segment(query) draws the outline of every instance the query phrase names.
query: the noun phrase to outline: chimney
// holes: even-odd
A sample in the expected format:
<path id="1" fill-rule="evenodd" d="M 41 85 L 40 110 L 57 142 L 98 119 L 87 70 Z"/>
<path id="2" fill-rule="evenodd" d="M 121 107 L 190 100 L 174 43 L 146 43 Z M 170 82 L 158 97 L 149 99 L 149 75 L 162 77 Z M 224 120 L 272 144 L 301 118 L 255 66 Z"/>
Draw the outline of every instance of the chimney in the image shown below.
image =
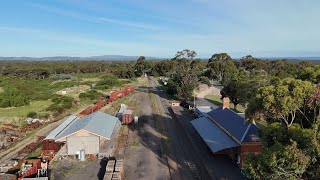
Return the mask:
<path id="1" fill-rule="evenodd" d="M 230 99 L 228 97 L 224 97 L 226 98 L 223 98 L 223 109 L 228 108 L 230 108 Z"/>

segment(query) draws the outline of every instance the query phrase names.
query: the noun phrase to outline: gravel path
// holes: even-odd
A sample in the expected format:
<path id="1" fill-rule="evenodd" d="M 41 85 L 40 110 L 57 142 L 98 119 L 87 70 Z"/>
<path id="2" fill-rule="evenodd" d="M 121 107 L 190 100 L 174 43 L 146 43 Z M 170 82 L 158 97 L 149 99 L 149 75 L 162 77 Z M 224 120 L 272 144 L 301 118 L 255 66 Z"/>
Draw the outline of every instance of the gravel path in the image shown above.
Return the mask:
<path id="1" fill-rule="evenodd" d="M 129 145 L 125 153 L 125 165 L 124 169 L 125 175 L 125 179 L 131 180 L 139 179 L 143 179 L 150 180 L 154 179 L 158 180 L 163 179 L 163 180 L 170 179 L 168 168 L 165 162 L 162 157 L 161 144 L 160 134 L 156 131 L 155 124 L 150 99 L 148 93 L 148 89 L 147 87 L 141 88 L 138 90 L 142 91 L 138 99 L 137 106 L 139 106 L 140 112 L 136 112 L 139 117 L 139 124 L 133 128 L 131 127 L 129 134 Z"/>

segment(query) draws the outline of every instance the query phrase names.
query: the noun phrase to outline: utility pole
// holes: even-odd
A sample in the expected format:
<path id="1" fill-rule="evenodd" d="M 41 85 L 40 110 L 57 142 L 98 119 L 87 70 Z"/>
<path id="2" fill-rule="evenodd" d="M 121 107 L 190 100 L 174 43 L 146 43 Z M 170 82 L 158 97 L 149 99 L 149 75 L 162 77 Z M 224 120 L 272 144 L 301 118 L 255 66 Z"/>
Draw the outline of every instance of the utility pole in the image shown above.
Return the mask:
<path id="1" fill-rule="evenodd" d="M 194 91 L 194 109 L 196 106 L 195 102 L 196 104 L 195 97 L 196 95 Z"/>

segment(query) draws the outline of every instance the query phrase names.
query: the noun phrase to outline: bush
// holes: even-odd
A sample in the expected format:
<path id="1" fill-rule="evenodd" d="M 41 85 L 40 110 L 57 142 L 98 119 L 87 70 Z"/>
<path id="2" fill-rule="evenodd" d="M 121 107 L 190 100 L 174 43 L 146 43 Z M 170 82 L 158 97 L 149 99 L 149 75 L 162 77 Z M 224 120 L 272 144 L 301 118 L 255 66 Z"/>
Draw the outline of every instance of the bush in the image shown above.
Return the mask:
<path id="1" fill-rule="evenodd" d="M 53 104 L 52 104 L 45 110 L 53 112 L 57 112 L 61 113 L 68 109 L 70 109 L 73 105 L 73 98 L 71 97 L 58 95 L 52 99 Z"/>
<path id="2" fill-rule="evenodd" d="M 95 90 L 91 90 L 89 91 L 84 93 L 80 93 L 79 96 L 80 99 L 87 99 L 94 100 L 100 97 L 105 96 L 104 94 L 99 92 Z"/>
<path id="3" fill-rule="evenodd" d="M 211 83 L 208 77 L 205 76 L 201 76 L 200 79 L 201 82 L 208 85 L 209 86 L 211 86 Z"/>
<path id="4" fill-rule="evenodd" d="M 51 76 L 50 79 L 57 81 L 58 80 L 68 80 L 75 79 L 69 74 L 55 74 Z"/>
<path id="5" fill-rule="evenodd" d="M 29 112 L 27 115 L 28 118 L 36 118 L 37 117 L 37 113 L 32 111 L 33 112 Z"/>
<path id="6" fill-rule="evenodd" d="M 107 89 L 111 88 L 113 86 L 119 86 L 123 84 L 123 82 L 122 82 L 116 77 L 112 75 L 105 75 L 107 76 L 103 76 L 102 78 L 97 84 L 95 88 L 98 89 L 104 90 Z"/>
<path id="7" fill-rule="evenodd" d="M 30 103 L 29 99 L 24 95 L 16 88 L 11 86 L 8 86 L 4 88 L 4 92 L 0 93 L 0 107 L 4 108 L 9 107 L 18 107 L 26 105 L 29 105 Z"/>

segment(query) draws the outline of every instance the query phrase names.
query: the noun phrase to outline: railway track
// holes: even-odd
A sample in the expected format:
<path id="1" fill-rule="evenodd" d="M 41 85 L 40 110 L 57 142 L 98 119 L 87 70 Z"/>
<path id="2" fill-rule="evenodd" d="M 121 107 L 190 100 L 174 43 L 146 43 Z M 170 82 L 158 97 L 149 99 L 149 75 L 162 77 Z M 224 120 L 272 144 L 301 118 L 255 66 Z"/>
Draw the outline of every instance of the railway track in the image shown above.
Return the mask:
<path id="1" fill-rule="evenodd" d="M 184 161 L 183 162 L 179 162 L 180 166 L 179 171 L 179 176 L 182 177 L 188 177 L 188 179 L 211 179 L 208 172 L 206 170 L 199 158 L 193 153 L 196 152 L 193 148 L 190 148 L 191 144 L 190 139 L 186 134 L 187 129 L 182 129 L 186 127 L 184 127 L 179 123 L 175 122 L 174 126 L 177 129 L 170 132 L 166 132 L 167 134 L 171 133 L 170 136 L 177 136 L 178 140 L 174 142 L 175 145 L 179 147 L 179 156 L 183 157 Z M 177 121 L 176 119 L 169 116 L 173 112 L 169 112 L 168 107 L 170 105 L 166 100 L 159 96 L 160 90 L 158 87 L 158 85 L 152 78 L 148 77 L 149 83 L 152 87 L 155 93 L 156 92 L 157 92 L 156 99 L 158 108 L 161 113 L 161 115 L 169 120 L 171 120 L 171 124 L 173 119 Z M 173 125 L 168 123 L 168 120 L 166 124 L 168 126 Z M 174 152 L 175 156 L 177 156 L 177 152 Z M 167 131 L 170 127 L 167 127 L 166 130 Z"/>

